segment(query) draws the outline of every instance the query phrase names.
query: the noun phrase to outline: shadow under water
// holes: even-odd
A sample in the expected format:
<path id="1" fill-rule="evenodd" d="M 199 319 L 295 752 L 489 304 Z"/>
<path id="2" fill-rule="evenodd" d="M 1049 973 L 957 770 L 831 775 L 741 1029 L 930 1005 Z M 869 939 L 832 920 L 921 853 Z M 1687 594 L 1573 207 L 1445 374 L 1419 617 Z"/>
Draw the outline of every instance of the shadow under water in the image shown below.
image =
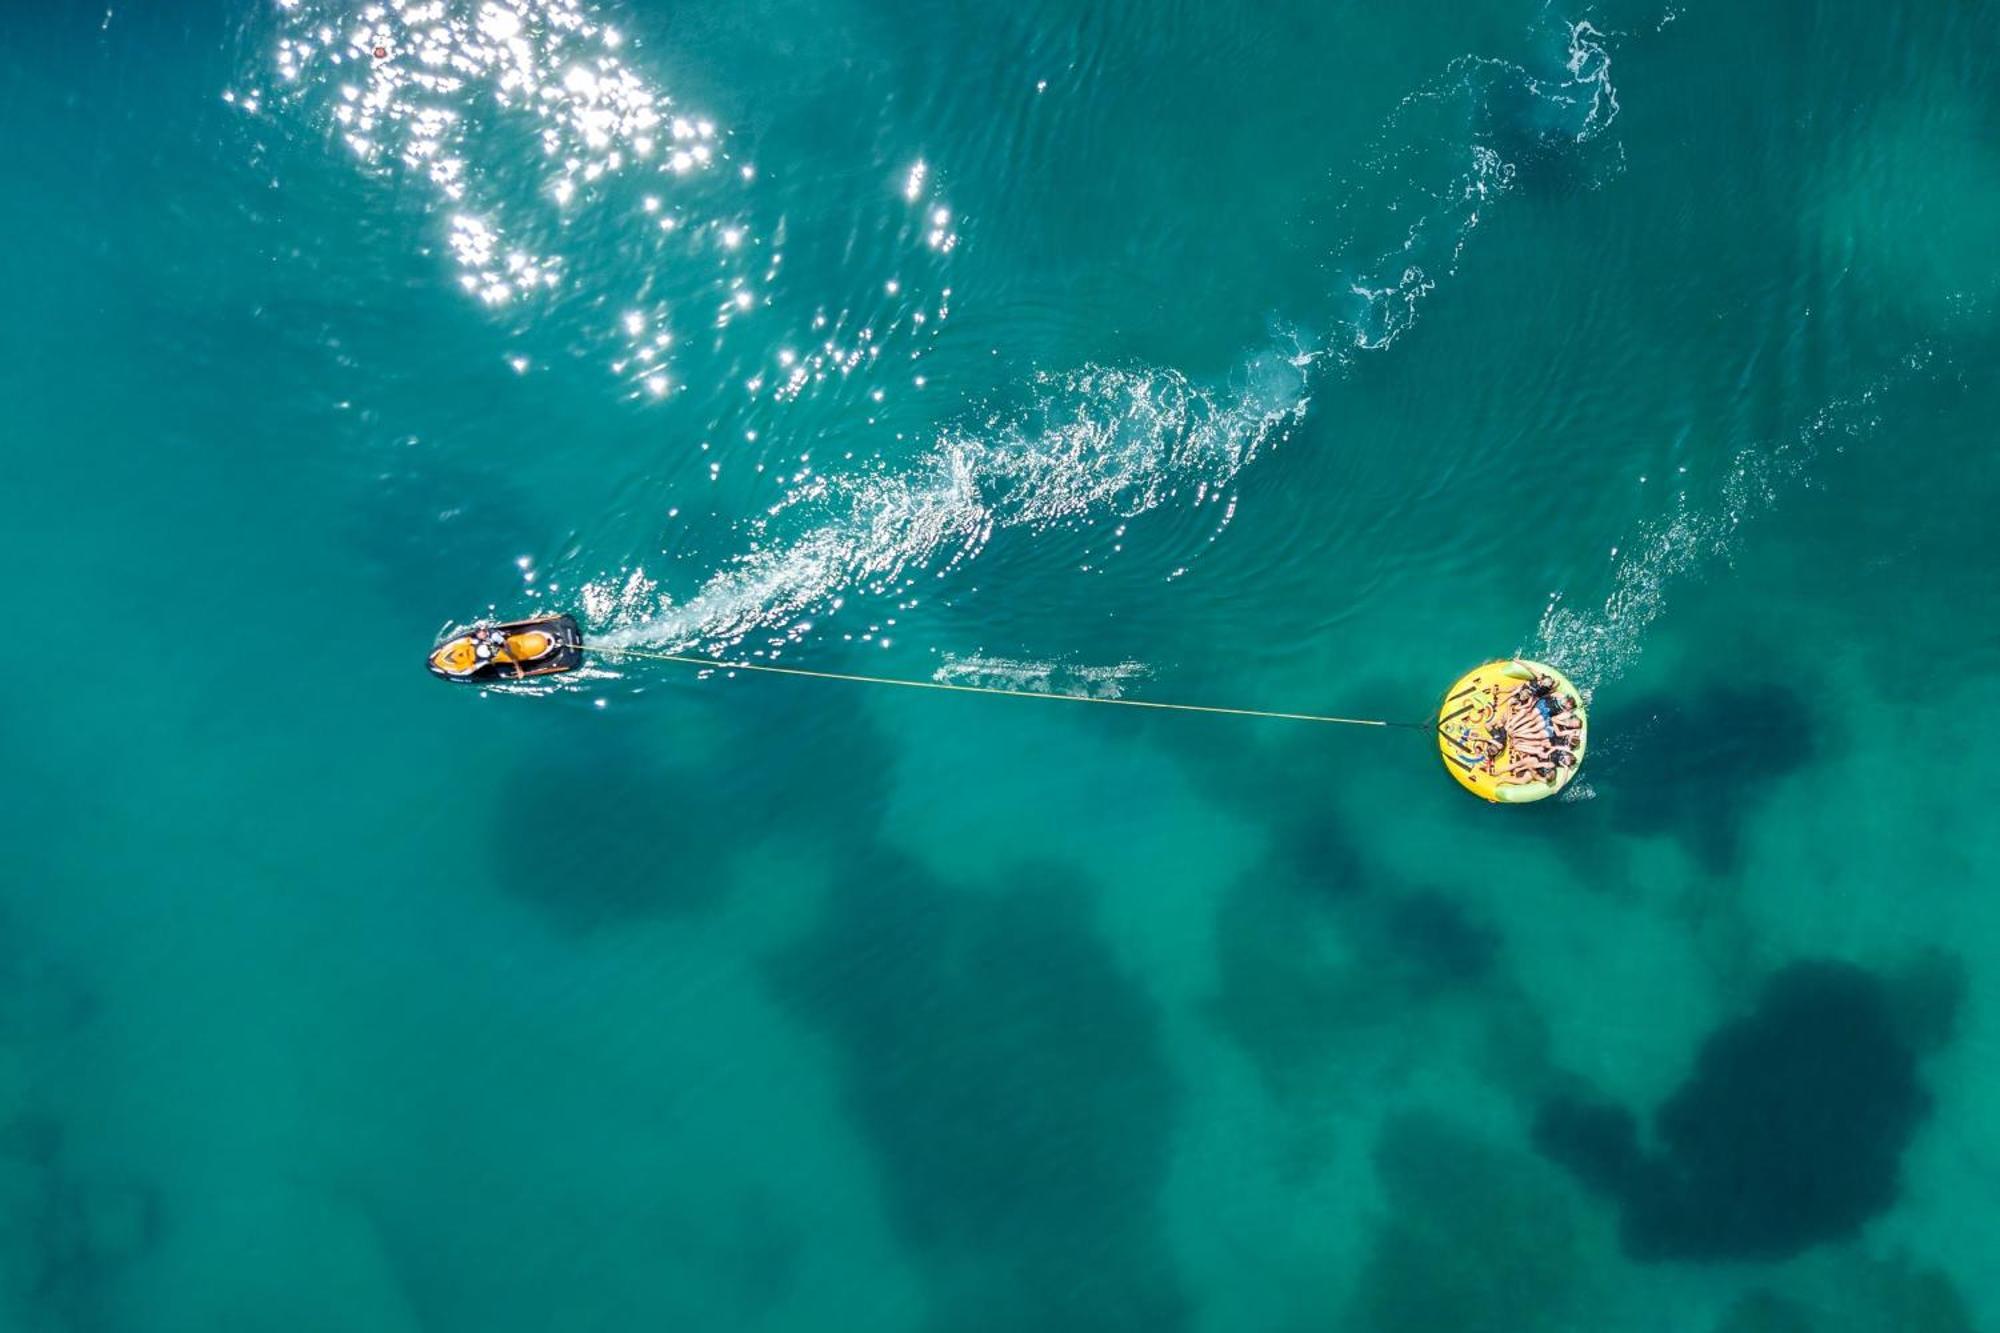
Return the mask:
<path id="1" fill-rule="evenodd" d="M 0 1253 L 0 1326 L 55 1330 L 80 1330 L 103 1327 L 107 1304 L 120 1276 L 157 1247 L 163 1226 L 159 1193 L 148 1183 L 126 1173 L 76 1170 L 65 1150 L 64 1123 L 38 1110 L 14 1109 L 0 1123 Z"/>
<path id="2" fill-rule="evenodd" d="M 723 904 L 744 839 L 724 836 L 725 829 L 756 828 L 759 846 L 796 838 L 831 863 L 847 864 L 865 855 L 879 822 L 890 770 L 884 738 L 860 711 L 827 709 L 824 697 L 788 682 L 700 683 L 685 697 L 639 705 L 653 714 L 676 712 L 684 729 L 701 733 L 696 756 L 668 762 L 597 710 L 550 705 L 536 732 L 545 762 L 536 781 L 503 786 L 493 815 L 492 855 L 498 883 L 566 929 L 588 929 L 646 919 L 697 916 Z M 841 782 L 827 783 L 822 772 L 783 754 L 723 768 L 714 757 L 753 754 L 774 739 L 803 734 L 838 750 L 846 764 Z M 557 847 L 588 860 L 588 875 L 537 873 Z M 724 697 L 754 689 L 757 700 Z"/>
<path id="3" fill-rule="evenodd" d="M 652 918 L 698 915 L 719 905 L 725 893 L 731 853 L 712 833 L 722 812 L 713 802 L 714 787 L 695 773 L 665 765 L 616 742 L 581 748 L 555 744 L 534 785 L 504 787 L 493 816 L 492 855 L 494 882 L 566 929 L 583 930 Z M 561 874 L 550 858 L 587 857 L 589 874 Z"/>
<path id="4" fill-rule="evenodd" d="M 1374 1149 L 1374 1168 L 1389 1210 L 1378 1226 L 1354 1290 L 1348 1320 L 1327 1326 L 1381 1333 L 1526 1333 L 1541 1328 L 1572 1328 L 1592 1264 L 1582 1252 L 1587 1232 L 1572 1195 L 1529 1154 L 1483 1141 L 1465 1129 L 1428 1113 L 1407 1113 L 1386 1121 Z"/>
<path id="5" fill-rule="evenodd" d="M 1736 1299 L 1715 1326 L 1714 1333 L 1974 1333 L 1975 1325 L 1960 1291 L 1942 1270 L 1918 1264 L 1902 1254 L 1884 1259 L 1856 1254 L 1844 1260 L 1830 1290 L 1816 1290 L 1806 1300 L 1761 1286 Z"/>
<path id="6" fill-rule="evenodd" d="M 788 1012 L 834 1039 L 845 1100 L 859 1134 L 874 1152 L 893 1229 L 926 1274 L 936 1328 L 954 1330 L 1173 1330 L 1186 1326 L 1188 1311 L 1158 1227 L 1157 1200 L 1167 1174 L 1178 1097 L 1160 1049 L 1156 1015 L 1144 992 L 1120 974 L 1088 920 L 1088 896 L 1060 872 L 1039 872 L 994 893 L 955 888 L 897 857 L 861 866 L 829 896 L 828 915 L 812 937 L 771 964 L 773 988 Z"/>
<path id="7" fill-rule="evenodd" d="M 1302 1151 L 1324 1136 L 1329 1106 L 1350 1096 L 1371 1095 L 1420 1066 L 1447 1029 L 1468 1029 L 1483 1046 L 1509 1046 L 1504 1062 L 1525 1069 L 1541 1067 L 1536 1052 L 1511 1047 L 1521 1039 L 1532 1043 L 1541 1026 L 1524 996 L 1506 973 L 1502 934 L 1467 905 L 1442 890 L 1402 885 L 1386 874 L 1364 871 L 1357 852 L 1329 825 L 1321 823 L 1307 856 L 1281 842 L 1261 864 L 1236 879 L 1221 895 L 1215 933 L 1217 989 L 1207 1008 L 1211 1021 L 1252 1063 L 1270 1096 L 1304 1118 L 1310 1128 Z M 1335 868 L 1331 878 L 1315 870 L 1322 866 Z"/>
<path id="8" fill-rule="evenodd" d="M 1892 991 L 1873 975 L 1844 962 L 1795 963 L 1770 977 L 1755 1012 L 1717 1028 L 1704 1042 L 1693 1072 L 1653 1117 L 1658 1147 L 1642 1143 L 1636 1116 L 1623 1107 L 1564 1096 L 1544 1103 L 1533 1128 L 1536 1147 L 1620 1207 L 1623 1248 L 1636 1260 L 1776 1261 L 1824 1243 L 1846 1239 L 1897 1201 L 1900 1158 L 1931 1103 L 1918 1078 L 1917 1055 L 1900 1030 Z"/>
<path id="9" fill-rule="evenodd" d="M 1800 692 L 1774 681 L 1743 684 L 1713 680 L 1612 703 L 1592 724 L 1618 740 L 1617 748 L 1591 763 L 1593 785 L 1606 794 L 1613 830 L 1626 835 L 1671 835 L 1683 840 L 1710 873 L 1731 874 L 1738 868 L 1742 830 L 1760 800 L 1783 778 L 1811 763 L 1826 744 L 1820 719 Z"/>

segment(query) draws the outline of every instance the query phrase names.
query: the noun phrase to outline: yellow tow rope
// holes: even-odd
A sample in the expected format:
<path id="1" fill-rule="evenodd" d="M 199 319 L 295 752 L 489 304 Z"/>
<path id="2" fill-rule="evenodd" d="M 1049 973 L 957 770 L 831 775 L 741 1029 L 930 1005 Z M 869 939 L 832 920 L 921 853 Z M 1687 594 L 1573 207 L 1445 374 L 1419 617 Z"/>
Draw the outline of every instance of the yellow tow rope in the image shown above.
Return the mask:
<path id="1" fill-rule="evenodd" d="M 587 651 L 722 670 L 745 671 L 857 683 L 1068 702 L 1282 720 L 1384 728 L 1399 727 L 1427 728 L 1429 723 L 1398 722 L 1301 713 L 1077 695 L 792 668 L 600 644 L 586 645 Z"/>

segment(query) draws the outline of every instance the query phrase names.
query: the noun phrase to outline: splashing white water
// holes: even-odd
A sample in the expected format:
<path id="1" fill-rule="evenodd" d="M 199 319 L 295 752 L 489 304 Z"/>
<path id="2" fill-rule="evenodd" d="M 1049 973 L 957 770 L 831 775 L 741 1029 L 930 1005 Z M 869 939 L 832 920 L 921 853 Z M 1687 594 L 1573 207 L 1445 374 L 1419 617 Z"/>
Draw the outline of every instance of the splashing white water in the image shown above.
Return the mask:
<path id="1" fill-rule="evenodd" d="M 1362 160 L 1363 177 L 1352 185 L 1340 211 L 1346 231 L 1342 252 L 1377 261 L 1351 277 L 1347 293 L 1355 302 L 1346 322 L 1354 349 L 1385 349 L 1415 324 L 1419 307 L 1441 278 L 1451 276 L 1488 209 L 1514 187 L 1523 157 L 1592 154 L 1582 165 L 1586 182 L 1594 188 L 1623 169 L 1623 147 L 1605 134 L 1620 112 L 1605 35 L 1586 20 L 1567 24 L 1562 77 L 1538 78 L 1517 64 L 1486 57 L 1461 56 L 1437 79 L 1403 98 Z M 1380 227 L 1404 229 L 1400 243 L 1387 251 L 1369 237 Z"/>
<path id="2" fill-rule="evenodd" d="M 1635 538 L 1613 549 L 1612 587 L 1598 607 L 1581 611 L 1566 605 L 1562 593 L 1552 597 L 1540 620 L 1535 656 L 1561 668 L 1585 693 L 1625 673 L 1640 657 L 1644 632 L 1665 613 L 1670 587 L 1730 559 L 1739 530 L 1746 521 L 1774 506 L 1789 484 L 1799 481 L 1830 440 L 1844 444 L 1864 439 L 1879 426 L 1878 398 L 1926 370 L 1935 359 L 1932 349 L 1920 348 L 1906 355 L 1895 369 L 1855 395 L 1825 403 L 1790 439 L 1747 447 L 1732 462 L 1718 497 L 1706 505 L 1691 499 L 1685 489 L 1675 494 L 1672 512 L 1643 526 Z"/>
<path id="3" fill-rule="evenodd" d="M 801 476 L 783 500 L 751 526 L 749 548 L 679 603 L 637 569 L 585 585 L 581 610 L 613 645 L 722 650 L 762 634 L 761 652 L 778 653 L 855 593 L 906 595 L 978 554 L 998 527 L 1040 530 L 1106 516 L 1133 517 L 1173 500 L 1218 506 L 1227 525 L 1235 477 L 1302 418 L 1318 375 L 1393 343 L 1411 328 L 1427 295 L 1456 270 L 1471 234 L 1514 185 L 1522 160 L 1603 142 L 1619 111 L 1605 38 L 1587 21 L 1555 30 L 1555 56 L 1541 76 L 1513 63 L 1468 55 L 1403 100 L 1367 154 L 1343 206 L 1334 259 L 1346 272 L 1328 337 L 1289 336 L 1244 358 L 1224 384 L 1204 385 L 1171 368 L 1095 366 L 1035 378 L 1026 410 L 944 430 L 910 471 Z M 688 315 L 659 297 L 646 274 L 699 263 L 714 276 L 693 313 L 716 331 L 765 307 L 783 255 L 754 228 L 753 168 L 730 162 L 729 135 L 709 118 L 683 109 L 622 55 L 627 39 L 580 0 L 376 0 L 353 10 L 334 0 L 279 0 L 275 99 L 327 123 L 367 168 L 427 190 L 466 291 L 495 310 L 572 298 L 614 313 L 612 368 L 639 398 L 674 392 L 675 323 Z M 821 378 L 846 375 L 880 355 L 878 331 L 816 314 L 807 333 L 755 357 L 744 390 L 784 400 Z M 899 195 L 921 225 L 904 228 L 920 254 L 939 265 L 959 244 L 955 215 L 937 192 L 937 167 L 919 159 L 900 174 Z M 590 289 L 561 247 L 585 215 L 632 256 L 633 292 Z M 262 114 L 262 90 L 228 93 L 249 114 Z M 929 334 L 950 310 L 948 286 L 934 300 Z M 883 288 L 900 297 L 906 279 L 890 275 Z"/>
<path id="4" fill-rule="evenodd" d="M 959 656 L 947 654 L 942 664 L 932 673 L 932 679 L 941 683 L 971 685 L 1043 693 L 1114 699 L 1123 697 L 1124 684 L 1150 676 L 1150 667 L 1134 660 L 1106 666 L 1078 665 L 1060 662 L 1030 661 L 981 655 Z"/>
<path id="5" fill-rule="evenodd" d="M 1221 395 L 1201 389 L 1176 372 L 1096 367 L 1038 378 L 1034 406 L 1012 419 L 986 421 L 978 430 L 947 430 L 915 471 L 870 470 L 843 477 L 818 476 L 794 491 L 758 525 L 766 533 L 776 520 L 804 510 L 817 518 L 803 533 L 756 547 L 713 578 L 685 605 L 665 604 L 635 623 L 629 619 L 602 637 L 618 646 L 733 647 L 754 631 L 779 629 L 781 641 L 800 639 L 814 628 L 808 614 L 857 588 L 878 596 L 908 593 L 925 573 L 937 579 L 980 551 L 998 526 L 1043 529 L 1102 513 L 1132 516 L 1156 507 L 1178 486 L 1216 494 L 1280 429 L 1303 413 L 1310 353 L 1264 354 L 1247 361 L 1233 391 Z M 586 609 L 631 615 L 651 589 L 640 574 L 586 590 Z"/>
<path id="6" fill-rule="evenodd" d="M 1040 529 L 1106 515 L 1130 518 L 1176 498 L 1219 504 L 1242 469 L 1281 439 L 1306 411 L 1317 374 L 1362 352 L 1384 350 L 1412 326 L 1424 297 L 1456 269 L 1469 235 L 1516 178 L 1509 150 L 1572 148 L 1598 140 L 1615 120 L 1618 105 L 1603 39 L 1587 22 L 1568 25 L 1564 78 L 1544 81 L 1509 63 L 1465 57 L 1403 103 L 1382 137 L 1401 141 L 1422 113 L 1424 141 L 1372 154 L 1364 190 L 1371 212 L 1343 249 L 1369 259 L 1348 285 L 1359 305 L 1321 346 L 1296 336 L 1246 357 L 1223 386 L 1201 386 L 1174 369 L 1096 366 L 1036 377 L 1031 407 L 1015 416 L 941 430 L 929 454 L 905 474 L 878 469 L 844 477 L 814 476 L 757 523 L 753 546 L 681 604 L 657 593 L 642 571 L 628 571 L 585 589 L 585 609 L 611 644 L 723 651 L 758 633 L 773 656 L 813 631 L 816 615 L 839 609 L 852 591 L 902 597 L 975 556 L 998 527 Z M 1396 237 L 1387 245 L 1357 233 L 1385 227 Z M 1535 111 L 1533 124 L 1508 123 L 1521 106 Z"/>

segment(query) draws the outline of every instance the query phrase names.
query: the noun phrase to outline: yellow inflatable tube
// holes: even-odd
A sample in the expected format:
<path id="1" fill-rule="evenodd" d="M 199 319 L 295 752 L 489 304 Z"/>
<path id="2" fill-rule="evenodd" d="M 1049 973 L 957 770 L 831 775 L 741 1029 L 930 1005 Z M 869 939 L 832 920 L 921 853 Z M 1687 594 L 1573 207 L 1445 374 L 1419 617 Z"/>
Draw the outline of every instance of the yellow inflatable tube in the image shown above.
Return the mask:
<path id="1" fill-rule="evenodd" d="M 1560 791 L 1581 768 L 1588 742 L 1588 717 L 1580 691 L 1560 672 L 1543 663 L 1518 658 L 1490 661 L 1467 673 L 1449 688 L 1439 711 L 1437 729 L 1440 751 L 1448 771 L 1460 785 L 1486 801 L 1513 804 L 1542 800 Z M 1509 698 L 1519 686 L 1543 674 L 1554 680 L 1556 694 L 1570 701 L 1583 725 L 1574 746 L 1575 764 L 1556 770 L 1552 781 L 1522 782 L 1508 776 L 1513 760 L 1510 742 L 1496 754 L 1487 755 L 1493 725 L 1506 715 Z"/>

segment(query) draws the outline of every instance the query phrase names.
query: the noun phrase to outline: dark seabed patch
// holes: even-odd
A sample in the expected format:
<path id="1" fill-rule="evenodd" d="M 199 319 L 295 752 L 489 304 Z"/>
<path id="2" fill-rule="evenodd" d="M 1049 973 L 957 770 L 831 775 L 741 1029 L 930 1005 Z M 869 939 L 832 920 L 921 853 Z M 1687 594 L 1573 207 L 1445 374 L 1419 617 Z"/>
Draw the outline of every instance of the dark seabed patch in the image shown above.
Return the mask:
<path id="1" fill-rule="evenodd" d="M 1374 1165 L 1389 1211 L 1377 1227 L 1354 1291 L 1349 1319 L 1327 1326 L 1385 1333 L 1517 1333 L 1543 1328 L 1572 1327 L 1593 1262 L 1585 1251 L 1587 1230 L 1570 1193 L 1532 1155 L 1487 1142 L 1465 1129 L 1427 1113 L 1407 1113 L 1387 1120 L 1374 1149 Z"/>
<path id="2" fill-rule="evenodd" d="M 998 896 L 951 889 L 900 858 L 861 865 L 830 894 L 828 916 L 810 938 L 771 965 L 774 992 L 800 1022 L 828 1033 L 836 1044 L 845 1101 L 860 1135 L 873 1151 L 894 1230 L 927 1276 L 935 1328 L 954 1330 L 1172 1330 L 1186 1326 L 1188 1310 L 1159 1231 L 1158 1198 L 1166 1177 L 1178 1098 L 1161 1053 L 1153 1005 L 1117 968 L 1092 929 L 1086 892 L 1060 872 L 1026 872 Z"/>
<path id="3" fill-rule="evenodd" d="M 1942 1271 L 1917 1265 L 1904 1256 L 1885 1259 L 1856 1255 L 1844 1260 L 1832 1291 L 1814 1291 L 1808 1299 L 1761 1287 L 1744 1294 L 1720 1318 L 1713 1333 L 1973 1333 L 1975 1325 L 1958 1289 Z"/>
<path id="4" fill-rule="evenodd" d="M 1922 950 L 1884 977 L 1895 1028 L 1919 1055 L 1932 1054 L 1947 1045 L 1956 1033 L 1971 983 L 1968 965 L 1962 956 L 1945 948 L 1932 947 Z"/>
<path id="5" fill-rule="evenodd" d="M 1336 1035 L 1357 1022 L 1357 1005 L 1374 998 L 1350 976 L 1342 928 L 1314 899 L 1310 883 L 1264 868 L 1240 877 L 1222 896 L 1216 928 L 1218 989 L 1209 1011 L 1221 1034 L 1237 1045 L 1252 1062 L 1269 1092 L 1281 1102 L 1295 1102 L 1323 1088 L 1329 1075 L 1328 1061 L 1339 1055 L 1342 1046 Z"/>
<path id="6" fill-rule="evenodd" d="M 162 1212 L 157 1191 L 146 1181 L 126 1171 L 78 1163 L 67 1124 L 38 1089 L 34 1076 L 34 1043 L 75 1037 L 77 1028 L 95 1017 L 96 1007 L 62 976 L 29 957 L 19 932 L 8 930 L 0 945 L 0 1072 L 6 1075 L 0 1103 L 0 1328 L 79 1330 L 105 1327 L 108 1303 L 122 1274 L 154 1249 L 161 1233 Z"/>
<path id="7" fill-rule="evenodd" d="M 1324 1140 L 1329 1106 L 1371 1095 L 1436 1056 L 1440 1042 L 1460 1056 L 1452 1034 L 1463 1029 L 1490 1060 L 1525 1077 L 1543 1067 L 1544 1026 L 1505 969 L 1504 940 L 1497 929 L 1464 903 L 1439 889 L 1401 885 L 1384 873 L 1363 871 L 1357 856 L 1324 824 L 1317 845 L 1320 862 L 1340 868 L 1332 880 L 1314 875 L 1292 848 L 1281 844 L 1261 864 L 1233 882 L 1221 896 L 1215 936 L 1218 985 L 1207 1012 L 1219 1031 L 1249 1058 L 1270 1095 L 1315 1127 L 1309 1140 Z M 1312 1142 L 1293 1147 L 1312 1154 Z"/>
<path id="8" fill-rule="evenodd" d="M 1290 877 L 1322 899 L 1342 899 L 1368 892 L 1371 883 L 1357 837 L 1335 813 L 1336 802 L 1300 801 L 1300 792 L 1344 792 L 1353 789 L 1353 751 L 1309 732 L 1293 731 L 1262 745 L 1236 729 L 1152 723 L 1145 732 L 1147 739 L 1175 756 L 1181 773 L 1202 795 L 1266 832 L 1271 848 L 1271 872 Z M 1369 697 L 1365 686 L 1356 697 Z"/>
<path id="9" fill-rule="evenodd" d="M 736 1327 L 756 1327 L 793 1292 L 810 1239 L 808 1224 L 768 1191 L 755 1187 L 725 1209 L 675 1215 L 665 1241 L 674 1263 L 695 1273 L 735 1307 L 732 1318 Z"/>
<path id="10" fill-rule="evenodd" d="M 1607 796 L 1613 829 L 1626 835 L 1679 837 L 1710 873 L 1731 873 L 1738 867 L 1742 831 L 1761 801 L 1781 779 L 1815 760 L 1824 748 L 1823 722 L 1799 691 L 1774 681 L 1752 683 L 1714 680 L 1690 682 L 1686 688 L 1612 701 L 1592 724 L 1619 741 L 1618 748 L 1590 766 L 1593 784 Z"/>
<path id="11" fill-rule="evenodd" d="M 813 694 L 789 684 L 757 681 L 691 684 L 683 697 L 639 703 L 636 717 L 555 704 L 537 722 L 538 752 L 547 757 L 534 780 L 503 786 L 493 817 L 493 869 L 505 891 L 530 903 L 566 929 L 587 929 L 649 918 L 697 915 L 721 905 L 743 840 L 724 835 L 731 828 L 758 828 L 768 844 L 796 840 L 837 865 L 863 854 L 878 822 L 889 770 L 881 734 L 858 711 L 829 712 Z M 753 753 L 773 735 L 804 735 L 838 749 L 845 765 L 841 782 L 827 783 L 820 771 L 780 753 L 740 764 L 726 757 Z M 700 733 L 699 754 L 670 763 L 641 741 L 650 725 L 670 734 L 679 725 Z M 568 873 L 572 865 L 588 865 L 588 874 Z M 555 848 L 566 858 L 551 868 Z"/>
<path id="12" fill-rule="evenodd" d="M 1417 982 L 1433 987 L 1476 984 L 1492 971 L 1501 944 L 1497 930 L 1474 916 L 1462 902 L 1434 890 L 1413 890 L 1396 895 L 1382 909 L 1379 926 L 1383 955 L 1402 967 Z"/>
<path id="13" fill-rule="evenodd" d="M 1769 979 L 1755 1012 L 1718 1028 L 1705 1040 L 1694 1071 L 1653 1117 L 1658 1147 L 1642 1144 L 1636 1117 L 1623 1107 L 1563 1096 L 1545 1103 L 1534 1125 L 1535 1144 L 1588 1187 L 1616 1201 L 1621 1211 L 1623 1245 L 1637 1260 L 1780 1260 L 1819 1244 L 1849 1238 L 1897 1201 L 1900 1157 L 1930 1106 L 1929 1096 L 1919 1083 L 1916 1054 L 1899 1029 L 1890 989 L 1873 975 L 1846 963 L 1814 961 L 1792 964 Z"/>
<path id="14" fill-rule="evenodd" d="M 1316 896 L 1328 899 L 1344 897 L 1362 892 L 1366 882 L 1365 873 L 1353 843 L 1330 819 L 1279 824 L 1275 829 L 1275 858 L 1281 871 L 1293 877 Z"/>
<path id="15" fill-rule="evenodd" d="M 567 929 L 581 930 L 655 917 L 698 914 L 718 905 L 727 886 L 728 844 L 712 836 L 718 815 L 711 786 L 687 771 L 669 767 L 626 745 L 598 736 L 588 745 L 550 744 L 534 781 L 504 786 L 493 817 L 492 868 L 495 883 Z M 577 865 L 588 866 L 588 874 L 571 873 Z"/>
<path id="16" fill-rule="evenodd" d="M 73 1173 L 61 1159 L 59 1127 L 20 1125 L 0 1128 L 0 1263 L 0 1309 L 22 1318 L 18 1327 L 53 1330 L 85 1330 L 105 1327 L 106 1303 L 118 1278 L 157 1247 L 161 1230 L 161 1208 L 156 1190 L 134 1176 Z"/>

